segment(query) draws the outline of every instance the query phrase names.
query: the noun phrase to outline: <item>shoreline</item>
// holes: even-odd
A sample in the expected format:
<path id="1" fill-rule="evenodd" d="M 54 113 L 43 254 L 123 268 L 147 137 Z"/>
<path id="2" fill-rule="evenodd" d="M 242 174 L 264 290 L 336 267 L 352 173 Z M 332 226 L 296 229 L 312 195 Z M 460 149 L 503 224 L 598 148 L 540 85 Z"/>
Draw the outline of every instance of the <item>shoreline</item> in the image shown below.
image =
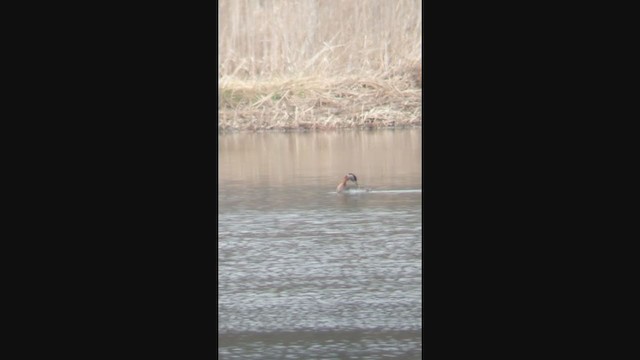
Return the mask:
<path id="1" fill-rule="evenodd" d="M 310 78 L 258 81 L 251 82 L 234 79 L 221 79 L 219 83 L 218 102 L 218 132 L 251 131 L 324 131 L 348 129 L 392 129 L 422 127 L 422 93 L 420 72 L 409 72 L 399 76 L 342 78 L 334 79 Z"/>
<path id="2" fill-rule="evenodd" d="M 246 128 L 238 129 L 234 128 L 218 129 L 218 135 L 245 133 L 297 133 L 320 132 L 351 131 L 371 131 L 394 130 L 401 130 L 422 129 L 421 121 L 420 124 L 412 125 L 377 126 L 367 127 L 347 127 L 325 128 L 315 127 L 317 128 L 288 128 L 284 127 Z"/>

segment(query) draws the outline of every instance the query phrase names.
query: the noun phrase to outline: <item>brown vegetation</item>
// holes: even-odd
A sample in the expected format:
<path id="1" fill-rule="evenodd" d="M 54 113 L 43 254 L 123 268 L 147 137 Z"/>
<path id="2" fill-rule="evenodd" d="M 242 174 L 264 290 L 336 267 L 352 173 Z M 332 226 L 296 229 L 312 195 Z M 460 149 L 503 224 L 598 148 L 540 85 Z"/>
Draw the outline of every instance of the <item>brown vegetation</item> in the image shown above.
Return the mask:
<path id="1" fill-rule="evenodd" d="M 421 0 L 279 0 L 220 0 L 219 7 L 218 69 L 219 73 L 219 130 L 248 129 L 315 129 L 361 127 L 420 126 L 422 119 L 421 96 L 422 73 L 421 64 Z"/>

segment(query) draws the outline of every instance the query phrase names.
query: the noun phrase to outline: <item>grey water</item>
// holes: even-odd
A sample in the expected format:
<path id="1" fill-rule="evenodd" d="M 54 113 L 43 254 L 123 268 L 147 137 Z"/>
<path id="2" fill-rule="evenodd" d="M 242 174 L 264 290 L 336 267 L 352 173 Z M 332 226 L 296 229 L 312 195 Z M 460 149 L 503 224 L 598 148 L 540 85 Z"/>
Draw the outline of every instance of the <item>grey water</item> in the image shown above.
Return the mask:
<path id="1" fill-rule="evenodd" d="M 345 131 L 302 133 L 232 133 L 219 135 L 218 352 L 220 359 L 420 359 L 422 352 L 422 219 L 421 214 L 422 192 L 421 129 Z M 336 185 L 350 172 L 358 176 L 358 187 L 343 194 L 335 193 Z"/>

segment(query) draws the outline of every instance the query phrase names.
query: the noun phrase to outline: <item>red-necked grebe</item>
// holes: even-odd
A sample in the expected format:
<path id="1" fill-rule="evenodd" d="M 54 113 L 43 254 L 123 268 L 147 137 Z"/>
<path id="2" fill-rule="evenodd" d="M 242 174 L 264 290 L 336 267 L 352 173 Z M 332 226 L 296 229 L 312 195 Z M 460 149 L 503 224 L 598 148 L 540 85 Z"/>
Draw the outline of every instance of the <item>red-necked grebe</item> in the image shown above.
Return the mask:
<path id="1" fill-rule="evenodd" d="M 342 192 L 346 189 L 347 185 L 347 181 L 352 181 L 356 183 L 356 187 L 358 185 L 357 183 L 357 179 L 356 175 L 352 173 L 348 173 L 348 174 L 344 176 L 343 181 L 337 185 L 336 193 L 337 192 L 338 193 Z"/>

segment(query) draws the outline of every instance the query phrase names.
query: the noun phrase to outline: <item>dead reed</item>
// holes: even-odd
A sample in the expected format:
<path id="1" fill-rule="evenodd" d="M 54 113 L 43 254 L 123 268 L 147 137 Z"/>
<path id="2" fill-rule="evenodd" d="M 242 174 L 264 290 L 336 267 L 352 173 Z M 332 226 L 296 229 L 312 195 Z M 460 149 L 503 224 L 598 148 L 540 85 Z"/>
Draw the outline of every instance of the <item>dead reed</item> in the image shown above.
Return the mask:
<path id="1" fill-rule="evenodd" d="M 354 127 L 421 126 L 421 0 L 220 0 L 219 5 L 218 60 L 219 82 L 219 130 L 250 129 L 328 129 Z"/>

